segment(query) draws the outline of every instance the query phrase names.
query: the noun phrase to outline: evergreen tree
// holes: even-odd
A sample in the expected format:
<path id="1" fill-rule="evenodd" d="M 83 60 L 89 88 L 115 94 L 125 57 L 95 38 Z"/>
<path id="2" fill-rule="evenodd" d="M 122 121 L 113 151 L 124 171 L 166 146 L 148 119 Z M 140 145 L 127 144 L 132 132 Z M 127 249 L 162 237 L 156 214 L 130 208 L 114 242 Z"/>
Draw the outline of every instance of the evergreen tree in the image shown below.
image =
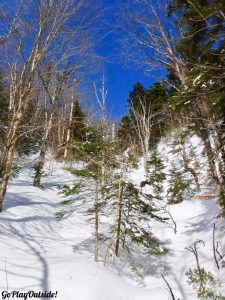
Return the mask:
<path id="1" fill-rule="evenodd" d="M 147 116 L 149 111 L 152 115 L 151 136 L 151 145 L 154 145 L 159 139 L 165 131 L 167 121 L 167 117 L 165 108 L 168 101 L 169 91 L 164 83 L 157 82 L 152 85 L 149 89 L 145 89 L 141 84 L 142 83 L 137 82 L 134 86 L 132 91 L 130 92 L 128 100 L 128 115 L 123 117 L 122 116 L 119 132 L 119 137 L 128 141 L 134 141 L 137 145 L 139 142 L 137 131 L 137 126 L 138 126 L 136 118 L 134 113 L 141 113 L 144 105 L 146 112 Z"/>
<path id="2" fill-rule="evenodd" d="M 117 153 L 111 134 L 104 136 L 105 128 L 103 129 L 101 124 L 97 124 L 82 129 L 82 134 L 85 134 L 76 146 L 77 152 L 75 155 L 75 159 L 79 159 L 83 161 L 83 167 L 78 169 L 70 169 L 71 173 L 76 176 L 78 182 L 75 182 L 74 187 L 64 186 L 62 192 L 66 196 L 71 198 L 61 202 L 65 205 L 69 205 L 69 207 L 58 212 L 56 216 L 60 218 L 67 214 L 73 212 L 78 202 L 81 201 L 88 203 L 88 208 L 84 213 L 90 215 L 90 220 L 94 221 L 95 261 L 98 261 L 98 254 L 100 235 L 100 230 L 99 225 L 102 209 L 106 204 L 105 193 L 105 189 L 112 177 L 112 168 L 115 168 L 115 162 L 114 157 Z"/>
<path id="3" fill-rule="evenodd" d="M 137 82 L 134 86 L 132 91 L 129 93 L 129 97 L 127 101 L 128 103 L 129 114 L 132 119 L 133 117 L 133 111 L 138 110 L 140 106 L 140 102 L 145 101 L 146 91 L 145 89 L 140 82 Z"/>
<path id="4" fill-rule="evenodd" d="M 139 108 L 141 101 L 144 101 L 146 93 L 145 89 L 144 88 L 140 82 L 137 82 L 134 86 L 132 91 L 130 91 L 129 96 L 127 100 L 128 111 L 128 115 L 123 117 L 122 117 L 120 126 L 118 134 L 121 140 L 124 141 L 122 140 L 128 141 L 128 145 L 132 143 L 138 144 L 138 139 L 137 132 L 135 128 L 135 126 L 137 126 L 135 118 L 133 112 Z"/>
<path id="5" fill-rule="evenodd" d="M 164 188 L 164 182 L 166 178 L 166 174 L 164 170 L 165 167 L 161 158 L 160 157 L 156 145 L 152 150 L 150 159 L 148 162 L 148 174 L 147 183 L 150 187 L 151 191 L 151 198 L 154 200 L 162 200 L 163 198 Z"/>
<path id="6" fill-rule="evenodd" d="M 126 115 L 121 118 L 121 120 L 118 131 L 118 137 L 121 142 L 121 147 L 125 150 L 130 147 L 133 143 L 137 143 L 136 131 L 135 130 L 130 117 Z"/>
<path id="7" fill-rule="evenodd" d="M 128 172 L 134 165 L 134 160 L 133 155 L 129 151 L 124 154 L 122 153 L 118 143 L 111 137 L 110 132 L 105 136 L 106 129 L 101 127 L 96 126 L 92 128 L 87 128 L 85 141 L 81 145 L 80 151 L 84 161 L 84 166 L 78 170 L 71 170 L 71 173 L 75 175 L 78 181 L 72 187 L 64 186 L 62 192 L 69 198 L 61 203 L 70 206 L 62 210 L 56 216 L 61 217 L 73 211 L 79 201 L 85 201 L 88 205 L 89 209 L 84 212 L 90 215 L 95 225 L 95 260 L 98 261 L 98 255 L 99 241 L 103 235 L 107 243 L 105 255 L 105 263 L 107 263 L 109 250 L 113 250 L 116 256 L 119 255 L 121 247 L 130 248 L 130 244 L 134 243 L 142 246 L 148 254 L 160 254 L 164 253 L 164 249 L 161 243 L 152 233 L 146 225 L 152 218 L 162 221 L 165 220 L 157 215 L 158 211 L 151 196 L 143 194 L 127 177 Z M 107 217 L 114 215 L 115 218 L 109 232 L 103 231 L 100 225 L 100 221 L 103 215 Z"/>
<path id="8" fill-rule="evenodd" d="M 119 179 L 114 179 L 113 184 L 107 188 L 107 193 L 106 198 L 115 205 L 119 200 L 118 213 L 118 217 L 116 225 L 115 244 L 115 255 L 118 256 L 120 247 L 121 245 L 125 250 L 130 248 L 132 243 L 134 243 L 142 247 L 144 252 L 150 255 L 155 254 L 163 254 L 165 250 L 161 241 L 154 236 L 150 229 L 146 226 L 152 218 L 161 222 L 166 220 L 158 215 L 158 210 L 152 198 L 152 195 L 143 193 L 137 188 L 136 188 L 132 182 L 118 178 Z M 118 199 L 118 194 L 121 197 Z"/>
<path id="9" fill-rule="evenodd" d="M 186 190 L 190 185 L 190 180 L 184 177 L 186 175 L 184 171 L 180 171 L 173 165 L 172 169 L 170 170 L 170 174 L 168 182 L 169 184 L 169 188 L 167 194 L 167 200 L 169 204 L 176 204 L 182 202 L 183 200 L 184 193 Z"/>
<path id="10" fill-rule="evenodd" d="M 77 141 L 78 143 L 84 141 L 85 137 L 85 126 L 86 128 L 85 122 L 86 116 L 82 109 L 79 101 L 75 101 L 73 111 L 72 122 L 70 128 L 71 126 L 72 136 L 72 141 L 76 143 Z"/>

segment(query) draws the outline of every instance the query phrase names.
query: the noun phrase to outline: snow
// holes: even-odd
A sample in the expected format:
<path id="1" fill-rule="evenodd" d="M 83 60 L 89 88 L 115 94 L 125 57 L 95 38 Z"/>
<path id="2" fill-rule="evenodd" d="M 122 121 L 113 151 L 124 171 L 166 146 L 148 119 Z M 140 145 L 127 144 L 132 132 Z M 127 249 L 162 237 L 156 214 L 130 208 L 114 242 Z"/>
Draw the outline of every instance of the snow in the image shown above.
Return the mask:
<path id="1" fill-rule="evenodd" d="M 33 172 L 31 167 L 35 157 L 28 157 L 18 178 L 11 180 L 7 193 L 4 209 L 0 216 L 0 290 L 17 291 L 25 293 L 29 291 L 58 293 L 56 299 L 63 300 L 166 300 L 171 298 L 161 277 L 162 271 L 171 285 L 177 298 L 188 300 L 193 300 L 197 299 L 193 290 L 187 283 L 185 272 L 196 266 L 193 254 L 186 249 L 199 239 L 205 241 L 205 247 L 199 246 L 200 261 L 206 270 L 215 273 L 221 278 L 225 278 L 224 268 L 218 272 L 213 259 L 212 244 L 212 230 L 214 221 L 221 230 L 216 232 L 216 240 L 220 241 L 223 247 L 221 251 L 225 254 L 225 236 L 223 228 L 225 222 L 217 217 L 220 211 L 216 199 L 201 201 L 196 198 L 189 198 L 181 203 L 169 207 L 171 213 L 177 224 L 177 234 L 169 225 L 156 222 L 152 223 L 154 233 L 165 242 L 169 251 L 165 256 L 155 257 L 140 256 L 138 263 L 144 271 L 142 285 L 137 284 L 136 275 L 125 276 L 125 272 L 116 273 L 117 268 L 111 264 L 109 268 L 103 267 L 102 261 L 95 263 L 93 256 L 93 224 L 88 221 L 88 217 L 82 214 L 78 206 L 75 212 L 58 222 L 54 214 L 61 209 L 59 202 L 65 198 L 59 193 L 58 185 L 71 184 L 74 178 L 69 172 L 63 169 L 63 164 L 50 159 L 46 167 L 46 174 L 43 178 L 43 190 L 32 186 L 32 178 Z M 130 175 L 138 185 L 143 178 L 143 164 L 135 171 Z M 221 292 L 225 293 L 224 285 L 221 285 Z"/>
<path id="2" fill-rule="evenodd" d="M 200 79 L 202 75 L 201 74 L 197 76 L 193 81 L 193 86 L 194 86 L 199 83 Z"/>
<path id="3" fill-rule="evenodd" d="M 164 263 L 170 271 L 168 278 L 174 290 L 178 291 L 180 294 L 184 294 L 182 298 L 186 297 L 186 299 L 195 299 L 195 295 L 186 282 L 187 279 L 185 273 L 188 269 L 192 268 L 192 269 L 196 268 L 196 263 L 194 259 L 193 253 L 187 250 L 196 241 L 203 240 L 206 246 L 199 246 L 200 264 L 208 271 L 215 273 L 217 273 L 216 267 L 213 259 L 212 232 L 214 222 L 221 227 L 221 222 L 216 219 L 220 211 L 216 204 L 215 200 L 200 201 L 196 199 L 190 199 L 178 204 L 170 206 L 170 212 L 176 221 L 177 225 L 177 233 L 175 234 L 172 230 L 165 226 L 164 230 L 160 225 L 160 230 L 156 227 L 154 231 L 157 236 L 162 239 L 167 237 L 170 242 L 169 247 L 169 255 L 166 255 Z M 216 237 L 219 241 L 224 240 L 224 233 L 220 232 Z"/>

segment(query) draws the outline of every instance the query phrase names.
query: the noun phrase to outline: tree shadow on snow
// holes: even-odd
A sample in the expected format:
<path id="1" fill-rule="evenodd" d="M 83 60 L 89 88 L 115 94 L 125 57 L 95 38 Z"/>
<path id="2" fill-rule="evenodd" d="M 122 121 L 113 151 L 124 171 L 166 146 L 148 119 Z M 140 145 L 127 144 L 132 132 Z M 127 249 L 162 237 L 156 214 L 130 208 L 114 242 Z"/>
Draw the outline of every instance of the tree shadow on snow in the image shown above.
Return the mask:
<path id="1" fill-rule="evenodd" d="M 33 237 L 27 232 L 23 234 L 13 224 L 14 222 L 7 224 L 4 229 L 0 236 L 8 236 L 8 237 L 13 235 L 14 239 L 14 245 L 8 243 L 8 246 L 15 247 L 14 251 L 23 253 L 24 257 L 27 257 L 27 260 L 23 260 L 22 264 L 17 258 L 8 257 L 6 252 L 6 260 L 2 263 L 2 267 L 0 267 L 0 271 L 4 274 L 5 273 L 7 279 L 5 283 L 1 280 L 1 289 L 7 289 L 11 290 L 19 288 L 15 285 L 14 286 L 15 277 L 24 278 L 23 281 L 33 282 L 29 284 L 19 287 L 20 291 L 24 289 L 30 290 L 33 288 L 39 289 L 41 291 L 49 291 L 49 286 L 48 282 L 49 278 L 49 273 L 48 266 L 46 260 L 46 255 L 45 250 L 41 243 Z M 29 257 L 35 255 L 35 264 L 33 267 L 29 262 Z M 34 275 L 38 271 L 41 276 Z M 5 240 L 7 245 L 7 238 L 6 240 Z M 26 265 L 23 264 L 26 262 Z"/>
<path id="2" fill-rule="evenodd" d="M 76 253 L 82 254 L 87 253 L 94 255 L 93 252 L 94 239 L 91 237 L 89 238 L 88 238 L 76 244 L 72 245 L 73 252 Z"/>
<path id="3" fill-rule="evenodd" d="M 185 230 L 185 235 L 191 235 L 195 233 L 210 231 L 213 229 L 213 224 L 216 220 L 219 213 L 219 211 L 215 211 L 215 207 L 214 200 L 209 200 L 201 204 L 204 206 L 204 211 L 200 214 L 194 217 L 190 218 L 190 222 L 184 227 L 188 228 Z"/>
<path id="4" fill-rule="evenodd" d="M 55 208 L 59 206 L 59 204 L 54 203 L 50 203 L 42 201 L 39 201 L 40 197 L 36 197 L 33 194 L 32 193 L 30 199 L 28 196 L 24 196 L 20 194 L 11 192 L 9 193 L 7 193 L 6 198 L 4 204 L 4 211 L 11 208 L 21 206 L 28 206 L 43 205 L 48 206 L 52 208 Z M 37 201 L 34 202 L 35 197 Z M 27 192 L 26 195 L 28 194 Z"/>

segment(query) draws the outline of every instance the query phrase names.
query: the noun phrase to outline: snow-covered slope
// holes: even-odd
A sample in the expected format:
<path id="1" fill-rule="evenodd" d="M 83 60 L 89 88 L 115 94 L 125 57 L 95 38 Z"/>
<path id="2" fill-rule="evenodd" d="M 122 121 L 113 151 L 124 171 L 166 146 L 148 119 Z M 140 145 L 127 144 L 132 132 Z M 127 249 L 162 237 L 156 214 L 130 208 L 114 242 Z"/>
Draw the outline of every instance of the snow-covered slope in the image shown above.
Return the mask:
<path id="1" fill-rule="evenodd" d="M 1 291 L 7 290 L 10 292 L 17 289 L 21 292 L 27 292 L 31 290 L 38 291 L 48 291 L 57 292 L 57 299 L 62 300 L 72 300 L 76 299 L 83 300 L 116 300 L 114 299 L 147 300 L 151 296 L 155 299 L 167 299 L 165 292 L 158 289 L 145 290 L 132 286 L 117 275 L 99 265 L 94 263 L 92 254 L 93 250 L 91 244 L 89 253 L 78 248 L 78 250 L 73 253 L 73 245 L 78 246 L 83 241 L 91 238 L 93 229 L 89 223 L 85 222 L 85 218 L 81 219 L 80 215 L 75 214 L 71 217 L 59 222 L 55 218 L 54 214 L 59 208 L 58 204 L 60 200 L 59 191 L 57 187 L 59 183 L 67 182 L 72 182 L 72 176 L 67 172 L 61 169 L 59 164 L 54 167 L 54 176 L 44 177 L 43 184 L 46 188 L 43 190 L 33 187 L 30 168 L 23 168 L 18 179 L 11 181 L 7 195 L 3 213 L 0 218 L 0 244 L 0 285 Z"/>
<path id="2" fill-rule="evenodd" d="M 73 176 L 63 169 L 60 163 L 52 162 L 46 168 L 46 175 L 43 179 L 44 190 L 39 189 L 32 186 L 32 157 L 22 169 L 19 177 L 10 182 L 3 213 L 0 216 L 0 286 L 1 292 L 5 290 L 11 291 L 15 290 L 26 292 L 33 290 L 37 292 L 48 291 L 57 292 L 56 298 L 62 300 L 166 300 L 171 298 L 160 275 L 167 270 L 166 277 L 173 288 L 177 298 L 188 300 L 196 299 L 195 293 L 186 282 L 185 272 L 190 268 L 195 268 L 195 261 L 192 253 L 184 248 L 191 246 L 196 240 L 201 239 L 205 241 L 205 247 L 199 247 L 200 261 L 207 270 L 217 274 L 217 270 L 213 260 L 212 243 L 212 228 L 219 211 L 216 200 L 200 201 L 196 199 L 189 199 L 179 204 L 170 206 L 170 211 L 177 224 L 177 234 L 166 224 L 153 223 L 154 232 L 162 240 L 168 242 L 166 247 L 170 250 L 166 256 L 157 258 L 140 257 L 141 262 L 144 266 L 144 272 L 143 287 L 138 287 L 133 284 L 135 280 L 126 280 L 111 270 L 103 267 L 101 263 L 93 263 L 93 248 L 91 240 L 93 235 L 93 225 L 80 213 L 79 208 L 70 216 L 66 217 L 59 222 L 54 215 L 60 208 L 59 203 L 62 197 L 59 193 L 58 185 L 65 183 L 72 183 Z M 222 242 L 224 251 L 225 231 L 219 231 L 215 234 L 217 240 Z M 222 228 L 223 220 L 217 220 L 217 227 Z M 224 286 L 222 286 L 223 293 L 225 294 Z"/>

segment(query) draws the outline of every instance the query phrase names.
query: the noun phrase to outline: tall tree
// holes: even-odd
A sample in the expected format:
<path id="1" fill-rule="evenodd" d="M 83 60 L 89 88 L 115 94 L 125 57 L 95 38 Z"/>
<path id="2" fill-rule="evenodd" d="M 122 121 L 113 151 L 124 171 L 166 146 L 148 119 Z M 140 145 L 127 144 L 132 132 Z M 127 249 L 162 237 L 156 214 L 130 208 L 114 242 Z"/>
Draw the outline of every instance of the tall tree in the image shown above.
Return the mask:
<path id="1" fill-rule="evenodd" d="M 80 58 L 85 48 L 83 44 L 84 40 L 80 30 L 80 26 L 84 27 L 84 20 L 82 15 L 82 26 L 79 21 L 80 11 L 85 5 L 85 1 L 81 0 L 73 0 L 37 1 L 34 6 L 28 1 L 15 1 L 14 8 L 19 7 L 19 13 L 12 16 L 10 8 L 10 3 L 4 3 L 4 11 L 7 11 L 8 17 L 5 24 L 0 25 L 8 28 L 17 21 L 16 25 L 17 29 L 7 42 L 9 43 L 2 53 L 6 50 L 10 50 L 5 54 L 8 61 L 7 67 L 9 91 L 9 111 L 10 117 L 8 131 L 5 137 L 5 145 L 1 161 L 2 177 L 0 185 L 0 210 L 2 210 L 3 202 L 12 168 L 12 164 L 19 132 L 24 117 L 32 100 L 37 97 L 36 81 L 39 76 L 38 69 L 45 58 L 56 61 L 63 74 L 64 67 L 69 65 L 71 70 L 75 72 L 80 64 Z M 73 23 L 69 22 L 73 16 Z M 76 47 L 74 48 L 72 43 L 76 43 Z"/>
<path id="2" fill-rule="evenodd" d="M 176 25 L 183 35 L 177 42 L 177 48 L 180 54 L 186 62 L 188 80 L 187 83 L 187 89 L 182 92 L 178 97 L 181 106 L 185 107 L 185 115 L 195 123 L 195 131 L 200 136 L 204 143 L 209 165 L 211 176 L 214 182 L 223 195 L 224 191 L 225 180 L 224 173 L 225 169 L 224 132 L 225 128 L 224 124 L 224 94 L 225 90 L 224 77 L 224 54 L 222 50 L 225 42 L 224 29 L 225 20 L 224 16 L 225 6 L 223 2 L 215 0 L 211 1 L 208 0 L 194 1 L 175 0 L 170 2 L 168 10 L 169 14 L 176 15 Z M 219 165 L 219 174 L 216 168 L 217 162 Z M 214 142 L 212 143 L 210 137 L 213 137 Z"/>

